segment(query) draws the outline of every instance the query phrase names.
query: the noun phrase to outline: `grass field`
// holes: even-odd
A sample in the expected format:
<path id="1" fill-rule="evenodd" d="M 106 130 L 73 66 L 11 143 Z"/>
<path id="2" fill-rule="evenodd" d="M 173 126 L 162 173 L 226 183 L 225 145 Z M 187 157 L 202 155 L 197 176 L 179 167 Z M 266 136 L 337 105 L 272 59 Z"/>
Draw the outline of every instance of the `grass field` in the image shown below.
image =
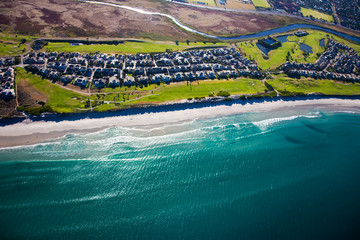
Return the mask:
<path id="1" fill-rule="evenodd" d="M 347 83 L 331 80 L 318 80 L 305 78 L 299 79 L 293 79 L 285 77 L 272 80 L 267 80 L 267 82 L 271 84 L 276 90 L 281 91 L 285 90 L 289 92 L 300 92 L 308 94 L 311 93 L 320 93 L 326 95 L 360 95 L 360 83 Z"/>
<path id="2" fill-rule="evenodd" d="M 133 42 L 127 41 L 123 44 L 114 45 L 106 44 L 97 44 L 87 45 L 71 46 L 67 43 L 58 42 L 50 43 L 42 49 L 47 51 L 70 52 L 75 52 L 92 53 L 96 52 L 107 53 L 119 53 L 130 54 L 143 53 L 160 52 L 164 52 L 167 50 L 175 51 L 179 51 L 195 47 L 228 46 L 228 44 L 224 43 L 211 43 L 195 42 L 190 42 L 188 46 L 186 42 L 179 42 L 177 46 L 174 42 L 137 42 Z"/>
<path id="3" fill-rule="evenodd" d="M 118 90 L 118 93 L 111 93 L 106 95 L 100 94 L 96 95 L 92 95 L 91 100 L 110 101 L 110 104 L 104 104 L 95 108 L 97 111 L 112 110 L 144 104 L 155 104 L 192 98 L 200 98 L 207 97 L 212 94 L 216 95 L 220 91 L 226 91 L 233 95 L 237 94 L 241 95 L 250 94 L 264 93 L 266 88 L 259 80 L 247 79 L 232 79 L 230 80 L 210 80 L 195 82 L 191 83 L 191 88 L 186 82 L 178 83 L 173 83 L 169 85 L 163 84 L 159 85 L 150 85 L 149 87 L 140 89 L 140 88 L 135 89 L 134 87 L 130 88 L 118 88 L 113 90 Z M 125 96 L 125 102 L 123 100 Z"/>
<path id="4" fill-rule="evenodd" d="M 185 83 L 187 82 L 181 83 L 168 85 L 164 85 L 160 87 L 153 91 L 153 95 L 148 96 L 137 101 L 132 102 L 134 103 L 153 102 L 155 103 L 178 100 L 190 98 L 201 97 L 207 97 L 211 94 L 216 93 L 220 91 L 226 91 L 232 94 L 252 94 L 261 93 L 265 91 L 265 86 L 259 80 L 247 79 L 238 79 L 234 80 L 209 80 L 196 82 L 192 82 L 191 87 Z"/>
<path id="5" fill-rule="evenodd" d="M 266 1 L 268 0 L 251 0 L 253 3 L 255 7 L 270 8 L 270 6 L 268 2 Z"/>
<path id="6" fill-rule="evenodd" d="M 22 81 L 26 81 L 32 88 L 41 93 L 45 95 L 47 98 L 46 106 L 50 106 L 54 111 L 61 113 L 79 112 L 81 108 L 84 108 L 84 102 L 87 98 L 87 96 L 84 96 L 69 90 L 64 89 L 59 86 L 39 77 L 30 73 L 26 72 L 26 70 L 22 68 L 16 68 L 16 79 L 17 83 Z M 30 96 L 31 97 L 32 92 L 29 92 Z"/>
<path id="7" fill-rule="evenodd" d="M 9 56 L 22 54 L 26 49 L 26 44 L 34 38 L 31 36 L 15 35 L 11 35 L 3 33 L 0 33 L 0 56 Z M 21 41 L 25 41 L 24 45 Z"/>
<path id="8" fill-rule="evenodd" d="M 316 10 L 312 9 L 305 8 L 301 7 L 301 14 L 302 12 L 303 16 L 308 17 L 312 16 L 313 17 L 316 19 L 319 19 L 324 20 L 330 22 L 334 22 L 334 20 L 332 16 L 324 13 L 322 13 Z"/>

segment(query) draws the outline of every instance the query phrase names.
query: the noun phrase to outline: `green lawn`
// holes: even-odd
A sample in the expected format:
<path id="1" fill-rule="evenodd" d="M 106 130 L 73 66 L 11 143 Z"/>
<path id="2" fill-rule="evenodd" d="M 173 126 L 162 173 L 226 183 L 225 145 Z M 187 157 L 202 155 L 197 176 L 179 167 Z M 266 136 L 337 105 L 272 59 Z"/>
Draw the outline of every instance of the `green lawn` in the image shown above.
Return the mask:
<path id="1" fill-rule="evenodd" d="M 266 59 L 256 45 L 257 40 L 256 40 L 249 42 L 241 43 L 238 45 L 242 52 L 246 54 L 246 57 L 250 58 L 249 57 L 249 56 L 257 62 L 260 68 L 265 69 L 272 69 L 277 67 L 286 62 L 286 58 L 287 52 L 292 51 L 290 50 L 295 49 L 296 43 L 289 42 L 283 43 L 281 47 L 268 53 L 268 59 Z"/>
<path id="2" fill-rule="evenodd" d="M 324 20 L 330 22 L 334 22 L 334 20 L 332 16 L 324 13 L 322 13 L 316 10 L 312 9 L 305 8 L 301 7 L 301 14 L 302 12 L 303 16 L 308 17 L 312 16 L 313 17 L 316 19 L 319 19 Z"/>
<path id="3" fill-rule="evenodd" d="M 26 47 L 27 43 L 31 41 L 34 38 L 31 36 L 15 35 L 11 35 L 3 33 L 0 33 L 0 56 L 8 56 L 19 55 L 26 51 Z M 21 44 L 21 43 L 23 39 L 26 41 L 25 44 Z"/>
<path id="4" fill-rule="evenodd" d="M 79 112 L 80 108 L 84 108 L 84 102 L 87 98 L 87 96 L 81 95 L 70 90 L 63 89 L 59 86 L 37 76 L 30 73 L 26 72 L 26 70 L 22 68 L 16 68 L 16 81 L 18 82 L 23 81 L 27 81 L 33 88 L 42 93 L 46 95 L 48 99 L 46 105 L 51 107 L 55 111 L 61 113 Z"/>
<path id="5" fill-rule="evenodd" d="M 131 54 L 142 53 L 161 52 L 165 52 L 168 48 L 172 51 L 179 51 L 194 47 L 201 47 L 222 46 L 226 46 L 229 44 L 219 43 L 211 43 L 195 42 L 190 42 L 188 46 L 186 42 L 179 42 L 177 46 L 174 42 L 159 43 L 157 42 L 132 42 L 126 41 L 125 44 L 112 45 L 108 44 L 95 44 L 89 45 L 71 46 L 67 43 L 58 42 L 50 43 L 42 49 L 47 51 L 70 52 L 77 52 L 92 53 L 96 52 L 107 53 L 116 53 Z"/>
<path id="6" fill-rule="evenodd" d="M 265 87 L 260 80 L 246 79 L 237 79 L 233 80 L 209 80 L 196 82 L 192 82 L 191 87 L 185 83 L 187 82 L 167 85 L 162 85 L 156 89 L 153 90 L 153 94 L 138 100 L 130 102 L 131 104 L 149 102 L 158 103 L 162 102 L 178 100 L 199 97 L 207 97 L 211 94 L 216 93 L 220 91 L 226 91 L 233 95 L 238 94 L 244 95 L 245 94 L 251 94 L 262 93 L 265 91 Z"/>
<path id="7" fill-rule="evenodd" d="M 283 91 L 285 90 L 289 92 L 300 92 L 308 94 L 311 93 L 321 93 L 325 95 L 360 95 L 360 83 L 347 83 L 338 81 L 330 80 L 320 80 L 301 78 L 303 79 L 293 79 L 285 77 L 284 78 L 280 78 L 273 80 L 267 80 L 267 82 L 271 84 L 276 90 Z"/>
<path id="8" fill-rule="evenodd" d="M 241 95 L 250 94 L 264 93 L 266 88 L 259 80 L 247 79 L 233 79 L 229 80 L 208 80 L 191 83 L 191 89 L 187 82 L 156 85 L 151 85 L 146 88 L 118 88 L 119 93 L 117 93 L 92 95 L 91 99 L 101 101 L 110 101 L 111 103 L 98 106 L 95 109 L 99 111 L 111 110 L 134 106 L 141 104 L 155 104 L 192 98 L 198 98 L 207 97 L 211 94 L 216 95 L 220 91 L 226 91 L 233 95 L 237 94 Z M 125 95 L 125 101 L 123 100 Z"/>
<path id="9" fill-rule="evenodd" d="M 270 6 L 268 2 L 266 1 L 268 0 L 251 0 L 255 7 L 270 8 Z"/>

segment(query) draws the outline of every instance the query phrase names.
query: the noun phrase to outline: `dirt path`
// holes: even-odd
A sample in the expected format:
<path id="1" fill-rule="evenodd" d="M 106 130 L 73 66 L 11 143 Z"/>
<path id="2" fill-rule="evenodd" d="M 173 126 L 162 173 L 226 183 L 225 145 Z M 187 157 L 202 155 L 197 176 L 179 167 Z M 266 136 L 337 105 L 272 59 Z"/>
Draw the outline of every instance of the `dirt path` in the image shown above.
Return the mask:
<path id="1" fill-rule="evenodd" d="M 331 3 L 331 8 L 333 12 L 334 17 L 335 17 L 338 24 L 341 25 L 341 21 L 336 11 L 336 9 L 333 3 Z"/>

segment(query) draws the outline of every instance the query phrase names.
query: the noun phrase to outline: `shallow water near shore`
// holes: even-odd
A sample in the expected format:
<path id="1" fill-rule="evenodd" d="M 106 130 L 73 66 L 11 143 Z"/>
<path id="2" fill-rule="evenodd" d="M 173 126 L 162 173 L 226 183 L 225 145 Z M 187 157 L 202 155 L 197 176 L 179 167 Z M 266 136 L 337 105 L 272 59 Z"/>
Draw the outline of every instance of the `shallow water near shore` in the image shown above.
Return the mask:
<path id="1" fill-rule="evenodd" d="M 146 127 L 113 127 L 95 133 L 81 134 L 69 134 L 64 137 L 33 145 L 0 149 L 0 231 L 2 238 L 55 239 L 257 239 L 359 239 L 360 191 L 360 114 L 353 112 L 338 112 L 320 109 L 295 108 L 266 112 L 248 113 L 204 119 L 198 119 Z"/>

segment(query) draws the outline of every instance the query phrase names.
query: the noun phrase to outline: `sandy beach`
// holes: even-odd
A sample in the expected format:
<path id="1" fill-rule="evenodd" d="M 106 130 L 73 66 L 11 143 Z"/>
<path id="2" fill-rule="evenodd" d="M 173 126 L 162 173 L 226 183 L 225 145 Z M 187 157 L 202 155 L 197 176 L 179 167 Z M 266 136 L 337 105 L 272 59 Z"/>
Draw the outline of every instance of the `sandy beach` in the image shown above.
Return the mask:
<path id="1" fill-rule="evenodd" d="M 302 107 L 321 109 L 331 109 L 337 111 L 360 111 L 360 100 L 338 99 L 330 99 L 301 100 L 293 101 L 286 101 L 282 100 L 272 101 L 267 101 L 259 103 L 234 104 L 230 105 L 210 106 L 197 109 L 189 109 L 140 114 L 123 116 L 115 116 L 100 118 L 85 118 L 80 120 L 68 121 L 67 120 L 58 122 L 52 121 L 32 121 L 27 119 L 22 122 L 6 126 L 0 127 L 0 148 L 10 147 L 35 144 L 47 140 L 62 137 L 69 133 L 76 134 L 96 132 L 107 128 L 116 127 L 140 127 L 147 128 L 158 125 L 176 123 L 195 119 L 212 118 L 220 116 L 239 114 L 249 112 L 266 112 L 279 109 L 290 109 Z"/>

